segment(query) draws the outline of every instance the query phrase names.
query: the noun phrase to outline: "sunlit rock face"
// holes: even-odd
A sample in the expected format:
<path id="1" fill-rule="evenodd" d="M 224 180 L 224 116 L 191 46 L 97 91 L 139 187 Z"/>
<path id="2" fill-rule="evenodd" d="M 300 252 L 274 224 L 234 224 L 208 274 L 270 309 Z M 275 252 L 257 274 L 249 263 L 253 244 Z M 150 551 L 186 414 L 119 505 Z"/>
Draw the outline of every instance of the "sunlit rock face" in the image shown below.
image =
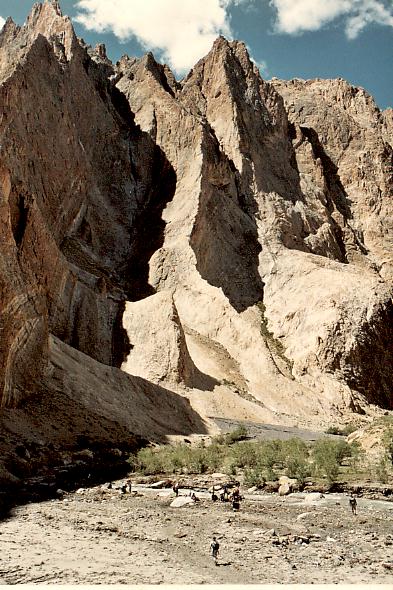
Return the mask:
<path id="1" fill-rule="evenodd" d="M 139 60 L 123 58 L 118 69 L 122 75 L 117 87 L 125 94 L 138 124 L 158 143 L 176 172 L 177 180 L 175 195 L 164 211 L 166 225 L 163 245 L 150 259 L 150 282 L 157 291 L 171 292 L 192 355 L 199 368 L 220 380 L 225 379 L 223 366 L 212 365 L 212 352 L 217 343 L 237 368 L 230 381 L 242 385 L 258 404 L 258 415 L 276 420 L 285 415 L 313 417 L 362 409 L 372 402 L 391 408 L 392 356 L 392 288 L 391 277 L 392 245 L 392 180 L 391 117 L 380 112 L 368 95 L 342 81 L 264 82 L 250 60 L 243 44 L 219 38 L 207 57 L 201 60 L 184 80 L 177 84 L 167 67 L 157 64 L 151 55 Z M 144 345 L 133 348 L 129 358 L 138 359 L 147 349 Z M 150 344 L 157 342 L 157 355 L 162 348 L 155 337 Z M 129 338 L 139 331 L 135 324 Z"/>

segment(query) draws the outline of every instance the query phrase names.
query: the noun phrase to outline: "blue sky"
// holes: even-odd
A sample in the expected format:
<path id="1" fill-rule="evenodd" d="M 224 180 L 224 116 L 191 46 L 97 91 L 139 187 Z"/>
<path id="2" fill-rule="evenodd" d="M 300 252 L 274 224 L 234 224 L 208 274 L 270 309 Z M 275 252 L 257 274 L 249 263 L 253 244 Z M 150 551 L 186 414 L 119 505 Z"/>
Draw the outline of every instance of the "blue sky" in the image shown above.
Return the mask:
<path id="1" fill-rule="evenodd" d="M 64 13 L 72 17 L 77 34 L 93 45 L 100 41 L 106 44 L 109 57 L 115 61 L 124 54 L 139 56 L 151 49 L 158 60 L 167 62 L 180 78 L 204 55 L 208 52 L 215 37 L 221 33 L 228 37 L 244 40 L 254 60 L 260 65 L 262 76 L 266 79 L 273 77 L 288 79 L 295 77 L 306 78 L 343 78 L 355 85 L 364 87 L 375 99 L 380 109 L 393 105 L 393 0 L 62 0 L 61 5 Z M 0 0 L 0 17 L 12 16 L 19 25 L 23 23 L 32 6 L 32 0 Z"/>

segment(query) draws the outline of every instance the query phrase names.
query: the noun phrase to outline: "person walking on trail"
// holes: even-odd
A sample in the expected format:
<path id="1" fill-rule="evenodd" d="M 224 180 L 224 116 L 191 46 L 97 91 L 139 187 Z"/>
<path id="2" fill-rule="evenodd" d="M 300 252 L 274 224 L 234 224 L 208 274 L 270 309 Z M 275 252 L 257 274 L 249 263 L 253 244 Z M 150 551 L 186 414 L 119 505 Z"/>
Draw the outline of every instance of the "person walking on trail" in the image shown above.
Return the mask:
<path id="1" fill-rule="evenodd" d="M 223 487 L 223 491 L 220 495 L 220 500 L 223 502 L 227 502 L 228 500 L 229 493 L 228 492 L 228 486 L 226 483 Z"/>
<path id="2" fill-rule="evenodd" d="M 357 501 L 355 497 L 351 494 L 349 501 L 350 506 L 352 511 L 352 514 L 357 515 Z"/>
<path id="3" fill-rule="evenodd" d="M 172 487 L 174 494 L 175 492 L 176 497 L 178 497 L 179 493 L 179 485 L 177 481 L 176 481 L 173 486 L 173 489 Z"/>
<path id="4" fill-rule="evenodd" d="M 238 511 L 240 508 L 240 502 L 242 498 L 240 494 L 240 491 L 238 487 L 236 487 L 233 492 L 232 495 L 232 507 L 233 511 Z"/>
<path id="5" fill-rule="evenodd" d="M 211 555 L 215 562 L 216 567 L 218 565 L 217 558 L 218 560 L 219 548 L 219 544 L 216 538 L 217 537 L 213 537 L 210 547 L 210 551 Z"/>

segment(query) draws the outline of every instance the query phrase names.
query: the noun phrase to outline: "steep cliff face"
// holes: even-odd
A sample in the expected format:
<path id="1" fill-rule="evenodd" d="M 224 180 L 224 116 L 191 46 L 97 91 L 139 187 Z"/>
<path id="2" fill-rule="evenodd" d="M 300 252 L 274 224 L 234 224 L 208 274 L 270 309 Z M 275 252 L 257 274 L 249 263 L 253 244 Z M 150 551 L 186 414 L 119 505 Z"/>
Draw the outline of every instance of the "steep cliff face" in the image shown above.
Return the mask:
<path id="1" fill-rule="evenodd" d="M 149 138 L 136 129 L 131 112 L 107 77 L 107 69 L 92 60 L 76 38 L 68 18 L 62 16 L 55 3 L 36 4 L 25 26 L 20 29 L 8 20 L 0 38 L 1 83 L 0 94 L 2 113 L 0 128 L 2 196 L 1 229 L 1 394 L 2 405 L 12 405 L 27 393 L 35 391 L 47 365 L 48 332 L 104 364 L 117 364 L 123 360 L 120 342 L 114 339 L 121 334 L 121 309 L 130 281 L 125 279 L 131 258 L 138 256 L 134 249 L 135 225 L 151 198 L 151 194 L 164 189 L 170 169 L 164 157 Z"/>
<path id="2" fill-rule="evenodd" d="M 199 62 L 182 83 L 175 84 L 167 69 L 154 62 L 152 56 L 139 60 L 124 59 L 120 65 L 122 77 L 117 86 L 127 97 L 139 125 L 156 140 L 177 172 L 176 195 L 163 213 L 166 224 L 164 244 L 150 260 L 150 282 L 157 290 L 172 292 L 192 355 L 200 369 L 226 384 L 225 369 L 228 356 L 238 368 L 233 384 L 240 384 L 257 404 L 249 415 L 278 420 L 294 416 L 315 419 L 348 409 L 361 411 L 371 401 L 391 408 L 392 354 L 388 343 L 392 341 L 390 257 L 391 253 L 391 147 L 385 142 L 389 121 L 362 92 L 345 85 L 347 93 L 364 96 L 351 106 L 336 90 L 326 99 L 307 92 L 312 82 L 301 92 L 295 87 L 297 119 L 288 104 L 290 83 L 265 83 L 251 62 L 243 44 L 219 38 L 208 56 Z M 211 363 L 212 351 L 217 345 L 223 348 L 221 362 Z M 359 161 L 375 162 L 375 169 L 369 176 Z M 129 359 L 144 354 L 145 346 L 131 350 Z M 139 327 L 135 324 L 129 334 L 131 342 Z M 216 386 L 216 394 L 228 394 Z M 358 154 L 361 146 L 367 155 Z"/>
<path id="3" fill-rule="evenodd" d="M 290 119 L 297 131 L 296 150 L 302 151 L 304 143 L 309 146 L 315 159 L 320 159 L 326 180 L 325 194 L 335 213 L 336 222 L 340 225 L 344 243 L 346 259 L 350 262 L 366 265 L 379 272 L 381 276 L 392 282 L 392 234 L 393 226 L 392 215 L 393 171 L 389 112 L 381 113 L 370 96 L 362 89 L 352 87 L 343 80 L 314 80 L 310 81 L 275 82 L 275 87 L 283 95 Z"/>
<path id="4" fill-rule="evenodd" d="M 164 426 L 154 427 L 156 412 L 174 413 L 173 432 L 204 432 L 207 427 L 178 393 L 189 398 L 194 409 L 203 417 L 216 415 L 265 421 L 321 425 L 341 418 L 349 412 L 371 412 L 370 403 L 392 408 L 392 118 L 390 110 L 381 113 L 367 94 L 341 81 L 263 81 L 242 43 L 218 38 L 209 54 L 180 82 L 150 54 L 140 59 L 125 57 L 113 67 L 102 45 L 93 50 L 76 38 L 69 18 L 63 17 L 56 1 L 36 5 L 22 29 L 9 20 L 0 35 L 0 227 L 0 393 L 2 406 L 11 407 L 30 398 L 31 412 L 38 411 L 39 395 L 64 394 L 71 406 L 79 396 L 83 408 L 111 420 L 111 395 L 117 399 L 112 418 L 117 424 L 123 403 L 125 414 L 120 438 L 130 431 L 162 438 Z M 136 403 L 154 417 L 138 429 L 132 408 Z"/>
<path id="5" fill-rule="evenodd" d="M 346 296 L 352 300 L 343 302 L 336 323 L 328 328 L 325 346 L 321 347 L 321 363 L 325 369 L 339 372 L 351 387 L 364 393 L 369 400 L 391 407 L 392 360 L 391 352 L 392 314 L 393 191 L 393 174 L 392 135 L 389 126 L 389 111 L 381 113 L 370 96 L 362 89 L 352 87 L 343 80 L 319 80 L 303 82 L 297 80 L 292 82 L 275 82 L 274 86 L 283 95 L 290 119 L 296 131 L 293 142 L 306 200 L 312 199 L 320 172 L 317 167 L 311 168 L 308 162 L 313 161 L 322 169 L 324 183 L 321 187 L 321 195 L 339 232 L 346 270 L 353 267 L 358 274 L 358 285 Z M 311 155 L 306 161 L 304 153 Z"/>

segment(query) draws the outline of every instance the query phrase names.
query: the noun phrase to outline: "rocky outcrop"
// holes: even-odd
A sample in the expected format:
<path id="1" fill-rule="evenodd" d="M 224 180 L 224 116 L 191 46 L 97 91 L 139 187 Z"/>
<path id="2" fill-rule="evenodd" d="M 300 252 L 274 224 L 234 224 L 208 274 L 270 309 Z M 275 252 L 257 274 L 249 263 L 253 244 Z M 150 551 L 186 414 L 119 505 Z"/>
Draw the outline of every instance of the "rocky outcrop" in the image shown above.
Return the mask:
<path id="1" fill-rule="evenodd" d="M 390 144 L 393 148 L 393 109 L 389 108 L 382 112 L 382 114 L 384 122 L 383 132 L 383 136 L 386 142 Z"/>
<path id="2" fill-rule="evenodd" d="M 392 223 L 393 167 L 392 147 L 385 139 L 390 136 L 386 113 L 381 113 L 370 96 L 362 89 L 352 87 L 343 80 L 319 80 L 303 82 L 296 80 L 288 83 L 275 81 L 274 85 L 284 97 L 285 103 L 296 134 L 293 140 L 304 193 L 307 199 L 312 199 L 322 171 L 323 184 L 319 187 L 340 238 L 344 264 L 341 276 L 345 277 L 347 272 L 355 272 L 358 278 L 352 283 L 343 280 L 351 290 L 340 305 L 334 324 L 329 326 L 326 342 L 321 348 L 324 370 L 340 373 L 351 388 L 362 392 L 369 400 L 391 407 L 392 358 L 389 351 L 392 334 L 392 251 L 393 227 Z M 304 152 L 311 154 L 308 162 L 315 162 L 314 169 L 305 163 Z M 339 281 L 336 286 L 342 291 L 346 288 Z M 380 367 L 376 372 L 376 364 Z"/>
<path id="3" fill-rule="evenodd" d="M 135 349 L 135 353 L 130 354 L 122 366 L 122 370 L 132 375 L 142 375 L 154 383 L 163 382 L 177 384 L 192 385 L 196 370 L 188 351 L 184 333 L 171 293 L 163 291 L 135 303 L 127 302 L 123 317 L 123 324 L 131 344 L 131 350 Z"/>
<path id="4" fill-rule="evenodd" d="M 362 89 L 353 87 L 343 80 L 316 80 L 303 82 L 297 80 L 290 82 L 274 82 L 275 86 L 284 97 L 290 119 L 296 129 L 296 150 L 304 151 L 306 143 L 314 160 L 320 163 L 326 182 L 324 194 L 341 232 L 346 259 L 350 262 L 369 267 L 391 282 L 392 278 L 392 206 L 390 197 L 393 193 L 393 178 L 392 149 L 387 139 L 392 136 L 389 126 L 389 111 L 382 113 L 378 110 L 372 98 Z M 300 172 L 312 177 L 312 171 L 299 168 Z"/>
<path id="5" fill-rule="evenodd" d="M 136 128 L 128 106 L 108 78 L 108 65 L 93 61 L 78 41 L 68 18 L 62 16 L 56 3 L 36 4 L 26 24 L 21 29 L 8 20 L 0 38 L 0 99 L 3 106 L 0 127 L 1 161 L 1 314 L 0 395 L 2 405 L 15 405 L 29 393 L 36 392 L 47 366 L 48 334 L 52 334 L 98 361 L 110 365 L 118 365 L 123 361 L 121 317 L 124 299 L 135 295 L 142 288 L 144 264 L 135 237 L 135 226 L 150 202 L 162 191 L 169 197 L 165 179 L 172 174 L 165 158 L 151 140 Z M 127 270 L 135 258 L 139 265 L 138 284 L 129 280 Z"/>
<path id="6" fill-rule="evenodd" d="M 163 245 L 150 260 L 150 281 L 156 290 L 172 292 L 175 303 L 192 349 L 192 338 L 205 342 L 205 358 L 199 345 L 197 361 L 201 370 L 211 372 L 210 350 L 218 344 L 238 363 L 238 376 L 254 399 L 276 414 L 309 417 L 324 419 L 333 412 L 363 411 L 370 401 L 391 407 L 392 356 L 386 343 L 391 342 L 391 298 L 389 230 L 390 203 L 388 198 L 391 182 L 387 165 L 392 150 L 383 140 L 382 116 L 371 99 L 361 93 L 352 118 L 346 112 L 350 108 L 336 91 L 325 108 L 323 101 L 296 91 L 298 109 L 304 119 L 307 110 L 331 129 L 325 133 L 312 121 L 300 124 L 291 113 L 285 89 L 291 84 L 264 82 L 250 60 L 243 44 L 219 38 L 208 56 L 199 62 L 181 84 L 174 84 L 166 69 L 153 61 L 151 54 L 140 60 L 123 59 L 119 67 L 122 77 L 117 86 L 127 97 L 138 124 L 156 140 L 177 173 L 175 197 L 163 212 L 166 225 Z M 350 178 L 342 174 L 337 164 L 347 154 L 346 168 L 357 169 L 357 148 L 367 135 L 382 175 L 375 187 L 376 170 L 368 188 L 379 199 L 370 222 L 369 211 L 348 198 Z M 346 144 L 357 128 L 361 136 L 352 153 Z M 145 354 L 146 344 L 131 350 L 130 358 Z M 368 353 L 372 342 L 376 354 L 372 359 Z"/>
<path id="7" fill-rule="evenodd" d="M 125 57 L 114 67 L 101 44 L 92 49 L 76 38 L 70 20 L 62 15 L 57 1 L 36 5 L 23 28 L 8 20 L 0 36 L 0 193 L 0 322 L 0 394 L 2 407 L 18 406 L 30 397 L 34 408 L 42 392 L 66 393 L 68 404 L 81 403 L 83 416 L 96 404 L 103 418 L 124 424 L 124 431 L 161 437 L 173 410 L 175 433 L 204 432 L 208 427 L 194 413 L 273 422 L 321 425 L 344 418 L 348 412 L 374 412 L 373 403 L 391 409 L 392 358 L 392 111 L 380 112 L 369 95 L 341 81 L 263 81 L 242 43 L 218 38 L 209 54 L 180 82 L 149 53 L 141 59 Z M 157 431 L 155 411 L 161 391 L 165 405 L 165 422 Z M 122 423 L 122 406 L 128 419 Z"/>

